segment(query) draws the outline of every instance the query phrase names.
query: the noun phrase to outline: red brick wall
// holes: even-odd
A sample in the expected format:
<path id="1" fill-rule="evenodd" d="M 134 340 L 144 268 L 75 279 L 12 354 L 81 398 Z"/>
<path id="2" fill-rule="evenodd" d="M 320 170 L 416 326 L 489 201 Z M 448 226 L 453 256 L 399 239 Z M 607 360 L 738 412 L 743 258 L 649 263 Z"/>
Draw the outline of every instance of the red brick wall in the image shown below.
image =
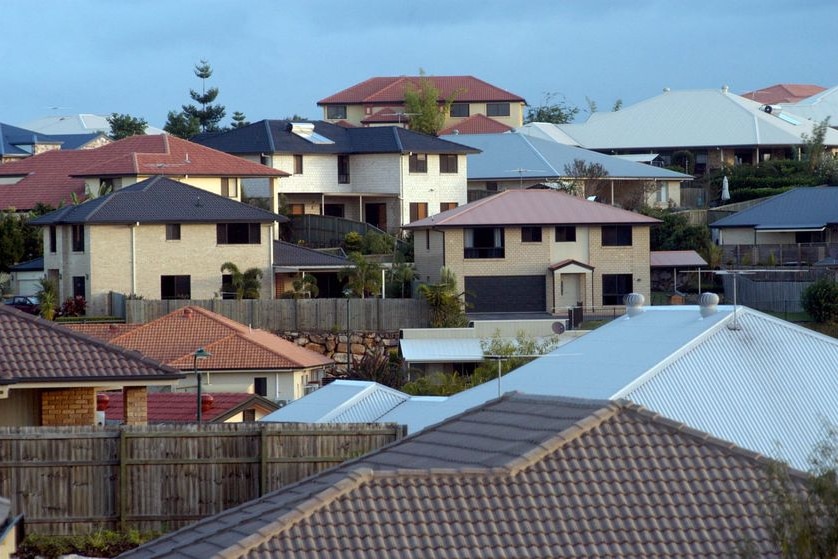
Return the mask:
<path id="1" fill-rule="evenodd" d="M 42 416 L 42 426 L 78 426 L 91 425 L 95 424 L 96 393 L 95 388 L 76 388 L 54 389 L 43 391 L 41 400 Z"/>

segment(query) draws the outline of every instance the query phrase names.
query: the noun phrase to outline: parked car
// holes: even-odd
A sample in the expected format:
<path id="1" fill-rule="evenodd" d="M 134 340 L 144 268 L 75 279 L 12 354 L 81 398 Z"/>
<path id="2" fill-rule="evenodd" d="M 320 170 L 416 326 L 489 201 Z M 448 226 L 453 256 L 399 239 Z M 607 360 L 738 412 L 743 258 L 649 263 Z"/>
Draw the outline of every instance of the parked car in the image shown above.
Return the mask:
<path id="1" fill-rule="evenodd" d="M 8 305 L 30 314 L 38 314 L 40 310 L 38 298 L 34 296 L 15 296 L 3 300 L 4 304 Z"/>

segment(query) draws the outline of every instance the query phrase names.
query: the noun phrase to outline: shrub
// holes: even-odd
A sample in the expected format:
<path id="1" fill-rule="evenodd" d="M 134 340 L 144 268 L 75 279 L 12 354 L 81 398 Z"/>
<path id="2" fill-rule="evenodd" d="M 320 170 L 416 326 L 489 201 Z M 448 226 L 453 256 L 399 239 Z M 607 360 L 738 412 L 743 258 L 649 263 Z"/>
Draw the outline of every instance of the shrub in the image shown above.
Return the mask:
<path id="1" fill-rule="evenodd" d="M 60 316 L 69 317 L 77 317 L 85 315 L 86 307 L 86 301 L 83 296 L 78 296 L 72 297 L 65 300 L 60 309 L 59 314 Z"/>
<path id="2" fill-rule="evenodd" d="M 801 304 L 804 310 L 811 316 L 813 320 L 819 323 L 829 323 L 838 321 L 838 282 L 827 279 L 820 279 L 805 289 L 801 296 Z"/>
<path id="3" fill-rule="evenodd" d="M 159 533 L 143 533 L 133 530 L 126 532 L 119 532 L 103 530 L 86 535 L 56 536 L 33 534 L 28 535 L 18 548 L 16 557 L 20 559 L 54 559 L 64 555 L 77 554 L 86 556 L 107 558 L 114 557 L 159 536 Z"/>

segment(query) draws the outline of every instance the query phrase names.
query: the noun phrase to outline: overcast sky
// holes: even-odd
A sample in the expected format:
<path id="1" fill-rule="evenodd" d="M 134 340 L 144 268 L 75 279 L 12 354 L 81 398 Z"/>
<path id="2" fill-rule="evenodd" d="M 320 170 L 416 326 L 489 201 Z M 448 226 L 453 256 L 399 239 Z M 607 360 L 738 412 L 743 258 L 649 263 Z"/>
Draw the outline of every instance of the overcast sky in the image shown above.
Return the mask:
<path id="1" fill-rule="evenodd" d="M 126 113 L 162 127 L 168 112 L 190 102 L 188 90 L 202 88 L 192 69 L 202 59 L 208 60 L 215 72 L 207 85 L 220 88 L 217 102 L 226 106 L 228 117 L 236 110 L 244 112 L 250 121 L 299 115 L 314 119 L 323 116 L 315 102 L 372 76 L 416 75 L 421 67 L 430 75 L 472 75 L 523 97 L 532 105 L 540 104 L 547 92 L 585 109 L 587 96 L 607 111 L 618 98 L 628 105 L 657 94 L 665 87 L 680 89 L 718 88 L 727 83 L 733 92 L 741 93 L 779 83 L 809 83 L 829 87 L 838 85 L 838 33 L 834 31 L 838 15 L 837 0 L 533 0 L 505 1 L 261 0 L 0 0 L 0 122 L 18 125 L 49 114 Z"/>

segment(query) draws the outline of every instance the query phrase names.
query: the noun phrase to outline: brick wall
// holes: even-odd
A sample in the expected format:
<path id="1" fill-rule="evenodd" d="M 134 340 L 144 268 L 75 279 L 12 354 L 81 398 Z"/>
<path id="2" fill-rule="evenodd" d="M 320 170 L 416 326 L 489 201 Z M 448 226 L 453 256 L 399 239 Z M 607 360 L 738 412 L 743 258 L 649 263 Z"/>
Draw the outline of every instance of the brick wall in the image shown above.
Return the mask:
<path id="1" fill-rule="evenodd" d="M 41 402 L 42 412 L 42 418 L 41 425 L 46 426 L 74 426 L 93 425 L 95 421 L 96 393 L 95 389 L 90 387 L 70 388 L 45 390 L 42 394 Z"/>
<path id="2" fill-rule="evenodd" d="M 123 387 L 123 399 L 124 403 L 123 410 L 123 422 L 128 425 L 139 424 L 146 424 L 148 419 L 147 402 L 147 387 Z"/>

